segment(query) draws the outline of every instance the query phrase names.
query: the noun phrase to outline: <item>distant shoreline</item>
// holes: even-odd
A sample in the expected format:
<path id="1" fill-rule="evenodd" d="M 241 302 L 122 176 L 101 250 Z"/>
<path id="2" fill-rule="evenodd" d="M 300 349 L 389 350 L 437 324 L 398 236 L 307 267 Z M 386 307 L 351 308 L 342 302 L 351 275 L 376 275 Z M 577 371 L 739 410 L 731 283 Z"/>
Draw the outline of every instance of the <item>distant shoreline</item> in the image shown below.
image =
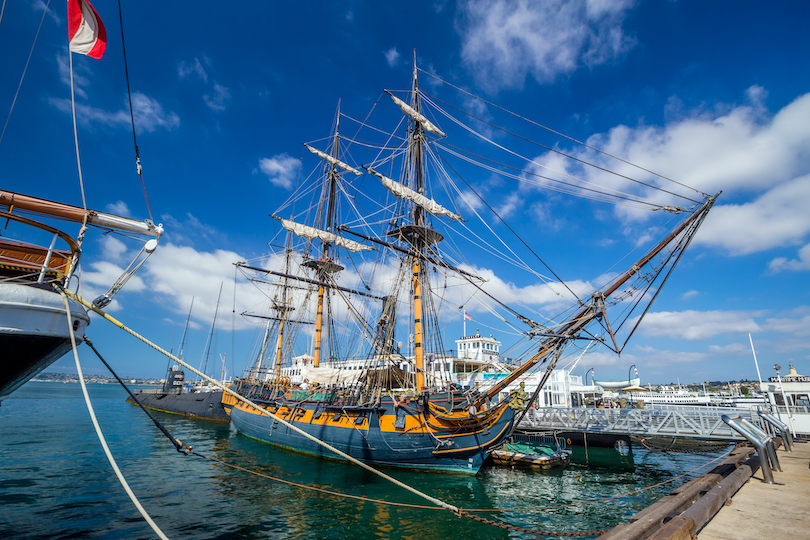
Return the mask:
<path id="1" fill-rule="evenodd" d="M 77 374 L 49 373 L 40 373 L 30 380 L 33 382 L 48 382 L 71 383 L 79 383 L 79 378 Z M 158 386 L 163 386 L 165 379 L 121 377 L 126 384 L 132 384 Z M 91 375 L 84 375 L 85 383 L 118 384 L 118 382 L 113 376 Z"/>

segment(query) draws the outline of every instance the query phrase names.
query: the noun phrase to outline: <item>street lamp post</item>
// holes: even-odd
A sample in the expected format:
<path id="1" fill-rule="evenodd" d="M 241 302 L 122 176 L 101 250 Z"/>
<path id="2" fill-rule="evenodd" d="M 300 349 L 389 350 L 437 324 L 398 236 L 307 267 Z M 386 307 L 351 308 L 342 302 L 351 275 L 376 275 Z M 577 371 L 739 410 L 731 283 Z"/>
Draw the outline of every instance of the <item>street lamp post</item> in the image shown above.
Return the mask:
<path id="1" fill-rule="evenodd" d="M 631 371 L 636 368 L 636 364 L 632 364 L 628 370 L 628 386 L 632 386 L 631 381 Z M 632 392 L 629 392 L 629 400 L 631 404 L 633 401 L 632 396 Z"/>

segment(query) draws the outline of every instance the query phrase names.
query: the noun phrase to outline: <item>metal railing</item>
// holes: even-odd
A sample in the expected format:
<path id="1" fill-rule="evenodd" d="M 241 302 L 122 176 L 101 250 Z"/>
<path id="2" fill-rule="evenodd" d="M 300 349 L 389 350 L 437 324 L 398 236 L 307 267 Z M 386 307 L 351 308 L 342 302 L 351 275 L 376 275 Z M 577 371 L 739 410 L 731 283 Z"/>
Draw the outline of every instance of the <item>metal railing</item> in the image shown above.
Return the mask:
<path id="1" fill-rule="evenodd" d="M 764 431 L 741 417 L 740 415 L 722 415 L 723 422 L 743 436 L 752 444 L 757 448 L 764 480 L 766 483 L 775 484 L 772 469 L 782 472 L 773 442 L 773 438 Z"/>
<path id="2" fill-rule="evenodd" d="M 792 453 L 793 449 L 793 436 L 787 425 L 786 425 L 770 414 L 766 413 L 759 414 L 773 430 L 774 428 L 779 430 L 784 444 L 787 451 Z"/>
<path id="3" fill-rule="evenodd" d="M 584 408 L 554 408 L 532 409 L 526 414 L 519 427 L 523 429 L 565 431 L 688 438 L 693 439 L 729 441 L 740 441 L 744 439 L 742 435 L 723 421 L 722 416 L 729 412 L 729 408 L 695 407 L 694 410 L 650 409 L 606 409 Z M 755 425 L 761 425 L 762 421 L 756 411 L 750 410 L 734 411 Z"/>

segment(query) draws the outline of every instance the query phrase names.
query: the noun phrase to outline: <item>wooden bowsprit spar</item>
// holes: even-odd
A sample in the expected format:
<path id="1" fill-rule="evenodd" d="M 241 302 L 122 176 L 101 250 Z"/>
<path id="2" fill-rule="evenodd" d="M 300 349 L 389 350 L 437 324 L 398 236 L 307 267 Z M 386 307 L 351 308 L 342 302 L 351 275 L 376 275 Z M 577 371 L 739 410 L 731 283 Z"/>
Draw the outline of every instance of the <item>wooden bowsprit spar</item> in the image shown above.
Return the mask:
<path id="1" fill-rule="evenodd" d="M 544 375 L 539 384 L 538 389 L 543 387 L 557 363 L 558 355 L 553 354 L 564 347 L 569 340 L 574 339 L 594 320 L 603 318 L 607 321 L 604 305 L 605 300 L 616 292 L 636 274 L 637 274 L 674 241 L 683 235 L 683 239 L 677 249 L 679 252 L 675 258 L 674 266 L 691 241 L 719 195 L 719 193 L 705 200 L 702 205 L 680 224 L 665 238 L 620 276 L 603 292 L 597 291 L 593 293 L 591 303 L 581 309 L 565 323 L 561 325 L 555 333 L 542 342 L 538 352 L 509 375 L 476 398 L 472 405 L 479 407 L 487 400 L 492 400 L 502 391 L 538 364 L 551 358 Z M 656 276 L 663 270 L 662 266 L 656 271 Z M 608 330 L 611 336 L 615 340 L 612 330 Z"/>

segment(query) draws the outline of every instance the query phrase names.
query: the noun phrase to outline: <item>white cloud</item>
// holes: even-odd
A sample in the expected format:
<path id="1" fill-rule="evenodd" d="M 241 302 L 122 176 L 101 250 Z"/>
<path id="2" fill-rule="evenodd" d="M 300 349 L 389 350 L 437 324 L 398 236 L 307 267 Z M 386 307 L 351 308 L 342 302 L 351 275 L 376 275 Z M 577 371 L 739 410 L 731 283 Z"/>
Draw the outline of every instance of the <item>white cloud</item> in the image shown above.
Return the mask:
<path id="1" fill-rule="evenodd" d="M 198 58 L 194 58 L 193 62 L 189 63 L 182 60 L 178 66 L 178 76 L 182 79 L 195 76 L 202 80 L 203 82 L 207 82 L 208 78 L 207 72 Z"/>
<path id="2" fill-rule="evenodd" d="M 268 158 L 261 158 L 259 162 L 259 168 L 269 179 L 272 184 L 287 189 L 291 188 L 300 164 L 298 160 L 285 153 Z"/>
<path id="3" fill-rule="evenodd" d="M 180 125 L 180 119 L 175 112 L 166 113 L 156 100 L 145 95 L 137 92 L 132 95 L 132 104 L 137 133 L 152 132 L 161 127 L 170 130 Z M 109 127 L 129 127 L 131 123 L 131 118 L 127 109 L 115 111 L 110 111 L 82 104 L 76 104 L 77 119 L 80 124 L 89 128 L 102 126 Z M 62 112 L 71 114 L 71 103 L 69 99 L 55 98 L 49 98 L 49 103 Z"/>
<path id="4" fill-rule="evenodd" d="M 785 182 L 772 188 L 760 197 L 750 202 L 739 204 L 718 205 L 713 209 L 696 239 L 698 244 L 722 248 L 736 255 L 747 254 L 765 250 L 778 246 L 793 245 L 801 241 L 810 231 L 810 214 L 807 210 L 810 205 L 810 175 L 805 175 Z M 786 269 L 804 269 L 798 264 L 789 264 L 785 262 Z M 772 269 L 777 271 L 782 263 L 777 263 Z"/>
<path id="5" fill-rule="evenodd" d="M 540 82 L 553 81 L 558 75 L 571 73 L 581 66 L 594 66 L 611 61 L 621 56 L 635 44 L 634 39 L 626 35 L 622 28 L 623 17 L 635 0 L 564 0 L 556 2 L 531 2 L 527 0 L 468 0 L 461 3 L 456 25 L 462 39 L 462 58 L 469 70 L 475 74 L 481 84 L 495 90 L 501 87 L 520 87 L 528 74 Z"/>
<path id="6" fill-rule="evenodd" d="M 193 318 L 210 326 L 215 310 L 221 286 L 222 294 L 221 305 L 233 308 L 234 302 L 234 288 L 236 292 L 236 312 L 241 313 L 263 298 L 253 285 L 240 279 L 234 287 L 234 263 L 244 259 L 240 254 L 225 250 L 216 250 L 212 252 L 198 251 L 191 247 L 165 243 L 160 246 L 142 268 L 143 278 L 149 285 L 150 293 L 166 297 L 175 312 L 184 315 L 188 313 L 188 308 L 194 298 Z M 216 322 L 219 326 L 230 328 L 232 317 L 222 317 Z M 235 319 L 237 329 L 253 326 L 240 317 Z"/>
<path id="7" fill-rule="evenodd" d="M 692 298 L 700 294 L 699 291 L 695 290 L 691 290 L 681 294 L 681 298 L 685 300 L 688 299 Z"/>
<path id="8" fill-rule="evenodd" d="M 688 310 L 680 312 L 659 312 L 647 314 L 639 328 L 644 335 L 658 337 L 663 336 L 694 341 L 703 341 L 720 334 L 733 333 L 760 332 L 762 327 L 755 321 L 755 316 L 762 315 L 758 312 L 736 311 L 700 311 Z"/>
<path id="9" fill-rule="evenodd" d="M 394 67 L 399 64 L 400 54 L 395 47 L 384 52 L 385 57 L 387 62 L 390 67 Z"/>
<path id="10" fill-rule="evenodd" d="M 637 360 L 649 366 L 664 366 L 676 363 L 681 363 L 702 362 L 708 360 L 710 356 L 708 353 L 697 352 L 659 350 L 650 346 L 637 346 L 636 349 L 645 355 Z"/>
<path id="11" fill-rule="evenodd" d="M 129 209 L 127 204 L 123 201 L 120 200 L 116 202 L 106 205 L 105 209 L 110 213 L 120 216 L 127 217 L 131 217 L 131 213 Z"/>
<path id="12" fill-rule="evenodd" d="M 44 11 L 48 8 L 47 15 L 53 19 L 57 25 L 62 25 L 63 19 L 58 15 L 54 9 L 49 9 L 46 3 L 42 0 L 35 0 L 32 4 L 33 9 L 36 11 Z"/>
<path id="13" fill-rule="evenodd" d="M 766 331 L 793 334 L 797 336 L 810 336 L 810 314 L 805 316 L 795 317 L 790 316 L 778 318 L 768 318 L 763 326 Z"/>
<path id="14" fill-rule="evenodd" d="M 111 286 L 124 272 L 124 268 L 108 261 L 97 261 L 90 264 L 92 271 L 83 271 L 82 276 L 84 283 L 99 286 L 105 290 Z M 136 275 L 129 279 L 126 284 L 126 290 L 130 292 L 137 292 L 142 291 L 147 287 L 140 276 Z"/>
<path id="15" fill-rule="evenodd" d="M 750 346 L 746 343 L 738 342 L 740 343 L 731 343 L 727 345 L 719 346 L 721 345 L 711 345 L 707 348 L 711 353 L 716 354 L 738 356 L 746 356 L 751 354 Z"/>
<path id="16" fill-rule="evenodd" d="M 200 240 L 208 244 L 220 244 L 224 243 L 224 236 L 212 227 L 203 223 L 191 213 L 186 213 L 185 219 L 178 219 L 170 214 L 161 214 L 161 218 L 165 224 L 166 238 L 176 245 L 181 244 L 191 244 L 198 240 Z"/>
<path id="17" fill-rule="evenodd" d="M 789 259 L 782 257 L 776 258 L 769 263 L 769 270 L 774 273 L 777 273 L 783 271 L 793 271 L 810 270 L 810 244 L 807 244 L 798 251 L 798 259 L 787 260 Z"/>
<path id="18" fill-rule="evenodd" d="M 169 131 L 180 125 L 180 120 L 177 114 L 173 112 L 166 113 L 158 102 L 153 98 L 147 96 L 139 92 L 132 93 L 132 101 L 133 113 L 135 117 L 136 130 L 138 133 L 149 132 L 153 132 L 160 128 L 164 128 Z"/>
<path id="19" fill-rule="evenodd" d="M 202 97 L 208 107 L 215 111 L 222 111 L 226 109 L 228 104 L 231 100 L 231 96 L 228 88 L 214 82 L 213 88 L 214 92 L 212 95 L 207 94 Z"/>
<path id="20" fill-rule="evenodd" d="M 83 87 L 89 86 L 90 82 L 88 77 L 83 74 L 89 74 L 90 70 L 87 64 L 76 63 L 74 66 L 73 78 L 74 90 L 75 95 L 87 99 L 87 94 Z M 69 60 L 66 54 L 60 53 L 56 56 L 58 70 L 60 81 L 68 87 L 70 87 L 70 73 Z"/>
<path id="21" fill-rule="evenodd" d="M 110 235 L 106 235 L 101 237 L 102 251 L 102 259 L 114 262 L 120 262 L 128 249 L 126 245 L 121 240 L 114 236 Z"/>
<path id="22" fill-rule="evenodd" d="M 716 248 L 735 255 L 743 255 L 782 246 L 804 245 L 810 230 L 810 183 L 810 124 L 802 120 L 810 117 L 810 94 L 802 95 L 773 115 L 764 110 L 760 101 L 765 92 L 761 87 L 750 87 L 747 92 L 748 104 L 737 106 L 721 105 L 711 112 L 701 110 L 659 127 L 641 125 L 634 128 L 621 125 L 589 138 L 587 144 L 667 176 L 705 193 L 723 192 L 695 239 L 695 243 Z M 693 204 L 663 192 L 641 187 L 631 180 L 596 169 L 564 165 L 557 154 L 550 153 L 534 159 L 555 169 L 607 188 L 644 197 L 656 203 L 689 206 Z M 588 149 L 566 151 L 577 158 L 634 179 L 699 200 L 700 194 Z M 649 211 L 617 207 L 616 213 L 626 222 L 634 237 L 640 234 L 635 228 L 651 215 Z M 771 270 L 804 269 L 801 255 L 797 261 L 775 260 Z"/>

